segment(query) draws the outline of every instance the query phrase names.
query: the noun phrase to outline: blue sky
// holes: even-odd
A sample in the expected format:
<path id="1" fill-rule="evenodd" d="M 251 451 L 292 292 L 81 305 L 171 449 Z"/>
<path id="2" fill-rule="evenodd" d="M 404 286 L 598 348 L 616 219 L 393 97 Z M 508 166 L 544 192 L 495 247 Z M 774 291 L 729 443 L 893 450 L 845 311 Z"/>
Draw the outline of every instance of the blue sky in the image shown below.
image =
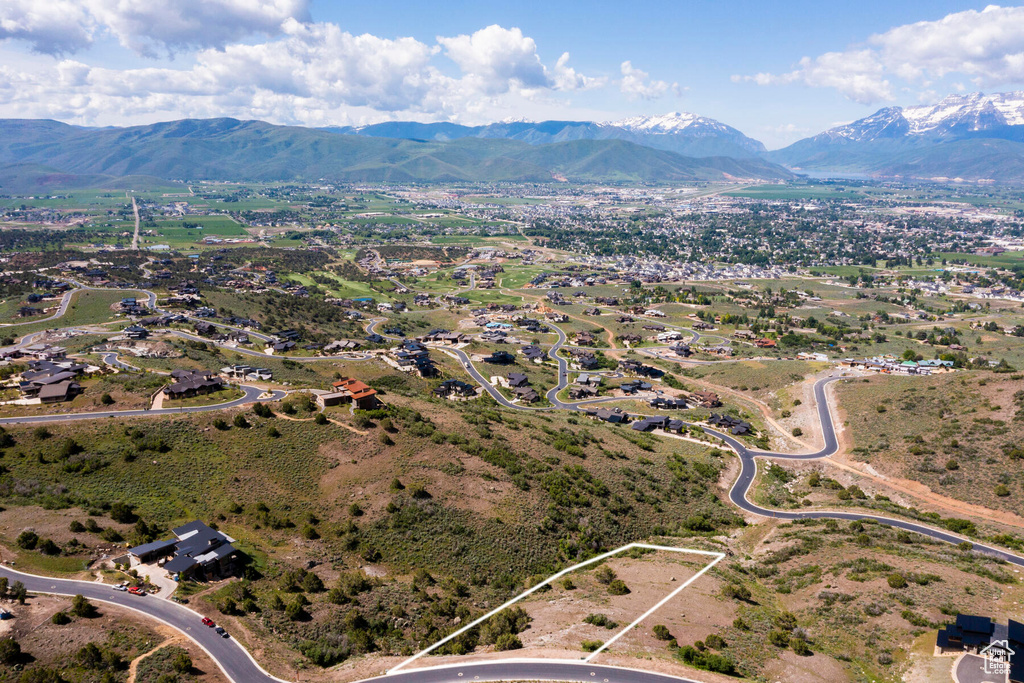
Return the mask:
<path id="1" fill-rule="evenodd" d="M 1024 89 L 1024 8 L 965 2 L 644 2 L 625 6 L 619 2 L 398 2 L 348 3 L 300 0 L 6 0 L 0 4 L 0 117 L 49 117 L 85 125 L 124 125 L 187 117 L 230 116 L 304 125 L 360 124 L 386 120 L 450 120 L 473 124 L 508 118 L 613 120 L 633 115 L 688 111 L 718 119 L 775 148 L 886 106 L 934 102 L 951 93 Z"/>

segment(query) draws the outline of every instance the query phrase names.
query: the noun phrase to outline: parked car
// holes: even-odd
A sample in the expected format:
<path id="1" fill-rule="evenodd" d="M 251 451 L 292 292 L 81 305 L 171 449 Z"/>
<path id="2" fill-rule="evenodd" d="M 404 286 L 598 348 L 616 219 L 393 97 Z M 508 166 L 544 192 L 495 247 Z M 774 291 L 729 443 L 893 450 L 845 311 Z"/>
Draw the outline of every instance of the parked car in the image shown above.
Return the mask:
<path id="1" fill-rule="evenodd" d="M 138 586 L 133 586 L 128 588 L 128 592 L 132 594 L 142 596 L 146 595 L 146 591 L 142 588 Z"/>
<path id="2" fill-rule="evenodd" d="M 203 617 L 202 619 L 202 623 L 206 626 L 211 627 L 215 626 L 215 622 L 211 619 L 207 617 Z"/>
<path id="3" fill-rule="evenodd" d="M 128 589 L 127 585 L 123 583 L 112 586 L 114 591 L 126 592 Z"/>
<path id="4" fill-rule="evenodd" d="M 221 636 L 223 638 L 227 638 L 230 636 L 229 635 L 226 630 L 222 627 L 217 627 L 215 630 L 217 634 Z"/>

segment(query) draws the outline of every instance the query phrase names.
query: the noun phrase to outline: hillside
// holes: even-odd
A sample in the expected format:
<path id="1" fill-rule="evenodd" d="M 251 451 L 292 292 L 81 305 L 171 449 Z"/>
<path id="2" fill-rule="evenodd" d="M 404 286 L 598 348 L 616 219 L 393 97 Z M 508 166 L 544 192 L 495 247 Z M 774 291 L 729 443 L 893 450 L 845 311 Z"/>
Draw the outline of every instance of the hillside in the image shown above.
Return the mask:
<path id="1" fill-rule="evenodd" d="M 1004 93 L 991 95 L 976 94 L 949 96 L 937 104 L 908 107 L 887 107 L 855 122 L 837 127 L 765 155 L 770 160 L 796 170 L 821 172 L 858 173 L 883 177 L 901 176 L 921 178 L 950 177 L 1016 182 L 1024 180 L 1024 93 Z"/>
<path id="2" fill-rule="evenodd" d="M 757 159 L 695 159 L 618 140 L 578 140 L 537 146 L 514 140 L 465 138 L 452 141 L 425 141 L 345 135 L 319 130 L 230 119 L 176 121 L 124 128 L 86 129 L 52 121 L 0 120 L 0 165 L 25 164 L 30 176 L 67 174 L 67 184 L 78 187 L 103 178 L 142 175 L 171 180 L 192 179 L 274 181 L 328 180 L 361 182 L 550 181 L 556 176 L 576 181 L 661 181 L 714 180 L 732 177 L 775 179 L 792 177 L 786 170 Z M 26 185 L 16 170 L 8 168 L 12 189 Z"/>
<path id="3" fill-rule="evenodd" d="M 332 132 L 351 135 L 436 141 L 446 141 L 464 138 L 478 138 L 518 140 L 536 145 L 577 140 L 620 140 L 693 157 L 725 156 L 739 158 L 754 158 L 766 151 L 763 144 L 716 120 L 683 112 L 674 112 L 663 116 L 642 116 L 604 123 L 585 121 L 519 121 L 501 122 L 478 126 L 467 126 L 445 122 L 429 123 L 407 122 L 388 122 L 358 127 L 333 127 L 324 129 Z"/>

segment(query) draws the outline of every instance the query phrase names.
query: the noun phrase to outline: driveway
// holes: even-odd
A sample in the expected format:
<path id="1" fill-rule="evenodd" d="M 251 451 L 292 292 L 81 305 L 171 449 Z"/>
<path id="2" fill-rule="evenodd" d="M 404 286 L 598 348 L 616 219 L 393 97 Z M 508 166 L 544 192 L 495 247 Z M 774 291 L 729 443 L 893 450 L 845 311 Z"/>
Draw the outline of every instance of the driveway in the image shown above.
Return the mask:
<path id="1" fill-rule="evenodd" d="M 956 662 L 953 674 L 953 680 L 959 683 L 1006 683 L 1007 678 L 1005 674 L 987 674 L 984 672 L 985 658 L 971 654 L 966 654 Z"/>

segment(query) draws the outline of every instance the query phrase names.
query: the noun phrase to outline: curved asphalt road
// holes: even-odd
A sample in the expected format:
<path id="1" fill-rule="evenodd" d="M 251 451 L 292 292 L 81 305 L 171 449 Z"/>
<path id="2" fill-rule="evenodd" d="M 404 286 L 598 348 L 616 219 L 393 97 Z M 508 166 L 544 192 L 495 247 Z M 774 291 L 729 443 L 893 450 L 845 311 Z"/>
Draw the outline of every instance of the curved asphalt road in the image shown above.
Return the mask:
<path id="1" fill-rule="evenodd" d="M 231 680 L 240 683 L 281 681 L 263 671 L 244 648 L 231 639 L 222 639 L 200 623 L 198 614 L 178 604 L 153 597 L 139 597 L 117 592 L 102 584 L 49 578 L 25 574 L 0 566 L 0 576 L 21 581 L 30 591 L 71 595 L 77 594 L 137 610 L 177 628 L 203 647 Z M 736 452 L 741 461 L 741 472 L 729 493 L 730 501 L 745 512 L 782 519 L 815 519 L 870 520 L 952 544 L 958 544 L 969 539 L 921 524 L 875 515 L 836 511 L 779 511 L 761 507 L 749 501 L 747 495 L 756 475 L 756 458 L 817 459 L 828 457 L 839 449 L 825 389 L 840 377 L 820 379 L 813 388 L 825 445 L 815 453 L 789 454 L 751 450 L 737 439 L 707 427 L 702 427 L 704 432 L 720 439 Z M 471 675 L 476 680 L 514 680 L 607 681 L 611 683 L 675 683 L 688 680 L 634 669 L 624 669 L 579 663 L 536 660 L 490 662 L 409 670 L 387 676 L 385 680 L 403 683 L 454 683 Z M 553 407 L 536 409 L 511 403 L 476 370 L 468 356 L 461 350 L 451 349 L 466 369 L 496 401 L 508 408 L 522 410 L 581 409 L 580 405 L 557 400 L 557 393 L 568 385 L 568 362 L 556 353 L 567 341 L 561 328 L 553 326 L 559 338 L 547 354 L 558 364 L 559 382 L 545 394 Z M 257 401 L 262 390 L 242 384 L 245 395 L 236 401 L 214 405 L 175 409 L 120 411 L 0 419 L 0 424 L 66 421 L 107 417 L 129 417 L 219 410 Z M 974 550 L 1024 568 L 1024 559 L 1001 549 L 972 542 Z M 150 296 L 150 307 L 156 310 L 154 293 L 139 289 Z M 275 391 L 267 400 L 279 400 L 285 392 Z M 372 331 L 379 319 L 367 326 Z M 266 355 L 251 351 L 249 355 Z"/>
<path id="2" fill-rule="evenodd" d="M 25 573 L 0 564 L 0 575 L 12 582 L 19 581 L 32 593 L 45 593 L 71 596 L 80 594 L 92 601 L 103 602 L 140 612 L 175 628 L 200 645 L 231 681 L 238 683 L 281 683 L 282 679 L 274 677 L 261 668 L 242 645 L 232 638 L 222 638 L 211 628 L 201 624 L 202 615 L 180 604 L 153 596 L 137 596 L 113 590 L 109 584 L 44 577 Z M 587 681 L 615 683 L 698 683 L 692 680 L 638 670 L 562 661 L 526 660 L 505 660 L 413 669 L 365 680 L 392 683 L 467 683 L 471 680 L 494 681 L 522 680 Z"/>
<path id="3" fill-rule="evenodd" d="M 274 390 L 268 398 L 259 398 L 265 391 L 249 385 L 238 385 L 244 392 L 244 396 L 232 401 L 209 405 L 172 408 L 164 408 L 153 410 L 149 409 L 91 412 L 0 418 L 0 425 L 7 424 L 26 424 L 52 422 L 62 422 L 109 418 L 142 417 L 200 412 L 218 411 L 257 402 L 266 402 L 279 400 L 287 396 L 286 392 Z"/>

